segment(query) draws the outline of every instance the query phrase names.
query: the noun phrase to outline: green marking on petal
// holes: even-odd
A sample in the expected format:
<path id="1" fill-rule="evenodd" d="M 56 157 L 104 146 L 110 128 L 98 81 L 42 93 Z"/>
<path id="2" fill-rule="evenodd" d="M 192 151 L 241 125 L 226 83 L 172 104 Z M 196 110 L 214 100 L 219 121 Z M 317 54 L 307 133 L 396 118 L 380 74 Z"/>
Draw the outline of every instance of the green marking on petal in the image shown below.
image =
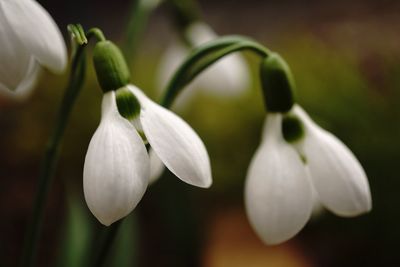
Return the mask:
<path id="1" fill-rule="evenodd" d="M 300 140 L 304 137 L 304 128 L 303 124 L 297 116 L 290 114 L 289 115 L 285 115 L 282 122 L 282 131 L 284 138 L 288 143 L 292 143 L 296 142 Z"/>
<path id="2" fill-rule="evenodd" d="M 137 130 L 137 131 L 142 139 L 144 143 L 146 146 L 146 148 L 148 144 L 149 144 L 146 136 L 143 131 L 139 130 Z"/>
<path id="3" fill-rule="evenodd" d="M 300 153 L 299 152 L 299 156 L 304 165 L 307 165 L 307 158 L 304 154 Z"/>
<path id="4" fill-rule="evenodd" d="M 124 87 L 119 89 L 116 92 L 116 100 L 119 113 L 125 118 L 131 121 L 138 117 L 140 113 L 140 109 L 141 107 L 139 102 L 132 92 L 131 92 L 128 88 Z"/>

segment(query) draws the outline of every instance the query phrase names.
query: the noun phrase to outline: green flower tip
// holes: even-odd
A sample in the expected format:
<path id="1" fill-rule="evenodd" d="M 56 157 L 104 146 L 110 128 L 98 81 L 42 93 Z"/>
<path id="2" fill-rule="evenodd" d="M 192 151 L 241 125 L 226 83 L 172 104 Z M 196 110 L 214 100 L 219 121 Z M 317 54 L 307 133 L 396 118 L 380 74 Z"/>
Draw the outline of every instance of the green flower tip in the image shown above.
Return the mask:
<path id="1" fill-rule="evenodd" d="M 260 67 L 260 73 L 261 83 L 267 108 L 271 112 L 285 112 L 289 111 L 292 107 L 294 103 L 293 91 L 295 88 L 295 84 L 289 67 L 282 57 L 276 53 L 272 53 L 267 57 L 262 60 Z"/>
<path id="2" fill-rule="evenodd" d="M 129 120 L 133 120 L 139 115 L 140 111 L 140 104 L 137 99 L 129 89 L 125 87 L 121 88 L 116 91 L 116 100 L 119 113 L 125 118 Z"/>
<path id="3" fill-rule="evenodd" d="M 293 115 L 285 115 L 282 122 L 282 131 L 284 139 L 289 143 L 293 143 L 298 141 L 301 140 L 304 136 L 304 128 L 303 124 L 297 116 Z"/>
<path id="4" fill-rule="evenodd" d="M 88 41 L 83 28 L 81 24 L 69 24 L 67 27 L 68 30 L 72 38 L 76 41 L 78 45 L 84 45 L 88 43 Z"/>
<path id="5" fill-rule="evenodd" d="M 93 53 L 93 60 L 96 73 L 98 81 L 104 93 L 112 90 L 116 90 L 130 83 L 130 74 L 129 69 L 122 53 L 118 47 L 110 41 L 99 41 L 95 47 Z"/>

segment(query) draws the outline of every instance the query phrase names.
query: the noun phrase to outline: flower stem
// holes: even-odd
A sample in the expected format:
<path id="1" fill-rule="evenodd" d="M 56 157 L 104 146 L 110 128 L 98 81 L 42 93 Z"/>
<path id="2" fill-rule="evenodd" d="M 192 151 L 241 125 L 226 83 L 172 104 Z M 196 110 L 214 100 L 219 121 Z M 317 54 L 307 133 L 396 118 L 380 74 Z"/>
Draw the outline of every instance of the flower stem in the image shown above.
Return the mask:
<path id="1" fill-rule="evenodd" d="M 93 259 L 89 265 L 87 266 L 99 267 L 103 266 L 105 264 L 107 257 L 116 237 L 121 224 L 123 220 L 119 220 L 108 227 L 102 227 L 102 228 L 99 235 L 94 242 L 96 246 L 95 250 L 93 252 L 91 259 Z"/>
<path id="2" fill-rule="evenodd" d="M 231 36 L 224 36 L 193 49 L 189 55 L 177 70 L 168 84 L 163 98 L 161 104 L 165 107 L 170 107 L 177 96 L 185 87 L 188 84 L 198 75 L 213 64 L 224 57 L 232 53 L 246 50 L 254 53 L 262 59 L 268 57 L 271 53 L 266 47 L 246 37 L 236 35 Z"/>
<path id="3" fill-rule="evenodd" d="M 32 220 L 28 226 L 23 253 L 21 260 L 21 266 L 26 267 L 34 266 L 38 247 L 38 243 L 42 228 L 45 207 L 48 197 L 48 193 L 53 180 L 56 167 L 59 157 L 61 148 L 61 144 L 71 111 L 82 87 L 84 80 L 86 62 L 84 55 L 84 46 L 78 46 L 77 49 L 73 55 L 71 71 L 68 84 L 59 110 L 55 126 L 52 134 L 47 145 L 44 157 L 42 161 L 42 165 L 38 182 L 38 186 L 35 198 L 32 216 Z"/>
<path id="4" fill-rule="evenodd" d="M 106 41 L 106 39 L 102 31 L 98 28 L 91 28 L 86 34 L 87 38 L 89 39 L 94 36 L 99 41 Z"/>

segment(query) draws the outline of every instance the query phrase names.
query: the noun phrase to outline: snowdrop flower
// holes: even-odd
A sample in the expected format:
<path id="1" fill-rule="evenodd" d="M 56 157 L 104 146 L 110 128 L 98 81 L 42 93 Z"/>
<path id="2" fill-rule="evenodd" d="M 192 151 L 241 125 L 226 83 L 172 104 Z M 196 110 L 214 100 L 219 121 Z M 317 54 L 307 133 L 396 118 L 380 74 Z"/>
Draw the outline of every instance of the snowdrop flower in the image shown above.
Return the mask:
<path id="1" fill-rule="evenodd" d="M 66 47 L 61 34 L 57 26 L 51 17 L 44 8 L 34 0 L 0 0 L 0 88 L 0 93 L 11 98 L 23 98 L 29 95 L 34 86 L 39 74 L 41 68 L 45 67 L 57 73 L 61 73 L 66 68 L 67 60 L 67 56 Z"/>
<path id="2" fill-rule="evenodd" d="M 210 186 L 212 182 L 210 163 L 206 149 L 202 141 L 190 126 L 175 114 L 152 101 L 138 88 L 128 83 L 129 75 L 125 62 L 118 48 L 109 41 L 104 41 L 97 44 L 94 51 L 94 62 L 98 79 L 104 92 L 101 123 L 90 141 L 84 165 L 84 188 L 85 198 L 90 210 L 101 223 L 107 226 L 129 214 L 135 207 L 142 197 L 150 180 L 150 160 L 144 144 L 148 142 L 155 154 L 170 171 L 183 181 L 192 185 L 205 188 Z M 114 87 L 118 90 L 110 89 Z"/>
<path id="3" fill-rule="evenodd" d="M 188 86 L 192 87 L 182 95 L 185 101 L 189 95 L 185 97 L 185 93 L 189 92 L 193 93 L 195 88 L 205 90 L 218 96 L 237 95 L 243 92 L 250 85 L 250 76 L 248 68 L 244 59 L 241 55 L 233 54 L 222 59 L 207 69 L 201 74 Z M 158 75 L 158 87 L 161 91 L 164 89 L 174 73 L 189 53 L 191 48 L 199 46 L 218 37 L 209 26 L 200 22 L 195 22 L 188 26 L 185 35 L 192 47 L 188 47 L 185 43 L 177 41 L 172 44 L 167 50 L 164 55 L 159 66 Z"/>
<path id="4" fill-rule="evenodd" d="M 149 161 L 144 143 L 134 127 L 124 118 L 118 112 L 114 91 L 104 93 L 102 107 L 102 118 L 99 126 L 92 138 L 89 145 L 85 160 L 84 169 L 84 195 L 89 208 L 96 218 L 103 224 L 107 226 L 129 214 L 136 206 L 141 199 L 147 187 L 149 171 Z"/>
<path id="5" fill-rule="evenodd" d="M 294 236 L 304 225 L 309 218 L 312 208 L 312 188 L 308 177 L 308 173 L 300 157 L 294 148 L 290 144 L 286 142 L 281 131 L 282 115 L 273 113 L 268 116 L 265 127 L 267 130 L 261 144 L 251 162 L 248 172 L 245 187 L 245 203 L 247 214 L 254 229 L 264 242 L 268 244 L 274 244 L 282 242 Z"/>
<path id="6" fill-rule="evenodd" d="M 337 138 L 314 123 L 304 110 L 293 101 L 292 92 L 294 84 L 289 67 L 278 54 L 271 54 L 261 63 L 260 74 L 266 102 L 269 111 L 263 132 L 261 144 L 251 162 L 247 175 L 245 187 L 245 203 L 246 211 L 252 226 L 263 241 L 267 244 L 278 244 L 291 238 L 301 230 L 309 219 L 313 209 L 320 203 L 323 207 L 339 216 L 348 217 L 360 215 L 371 210 L 371 195 L 367 178 L 362 166 L 351 151 Z"/>

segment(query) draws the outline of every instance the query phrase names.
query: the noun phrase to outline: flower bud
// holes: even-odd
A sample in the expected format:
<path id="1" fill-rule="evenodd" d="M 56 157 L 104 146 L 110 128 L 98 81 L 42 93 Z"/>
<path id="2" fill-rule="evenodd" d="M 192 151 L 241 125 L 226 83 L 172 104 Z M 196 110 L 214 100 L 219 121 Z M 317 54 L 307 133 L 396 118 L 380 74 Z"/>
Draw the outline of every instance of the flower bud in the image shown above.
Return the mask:
<path id="1" fill-rule="evenodd" d="M 118 47 L 110 41 L 99 41 L 95 47 L 93 53 L 93 59 L 94 65 L 96 72 L 98 81 L 104 93 L 112 90 L 116 90 L 126 85 L 130 82 L 130 74 L 129 69 L 122 53 Z"/>
<path id="2" fill-rule="evenodd" d="M 288 65 L 279 54 L 273 53 L 267 57 L 261 62 L 260 69 L 260 75 L 262 88 L 264 93 L 265 103 L 269 112 L 287 112 L 292 108 L 294 101 L 292 92 L 295 87 L 294 80 Z"/>

